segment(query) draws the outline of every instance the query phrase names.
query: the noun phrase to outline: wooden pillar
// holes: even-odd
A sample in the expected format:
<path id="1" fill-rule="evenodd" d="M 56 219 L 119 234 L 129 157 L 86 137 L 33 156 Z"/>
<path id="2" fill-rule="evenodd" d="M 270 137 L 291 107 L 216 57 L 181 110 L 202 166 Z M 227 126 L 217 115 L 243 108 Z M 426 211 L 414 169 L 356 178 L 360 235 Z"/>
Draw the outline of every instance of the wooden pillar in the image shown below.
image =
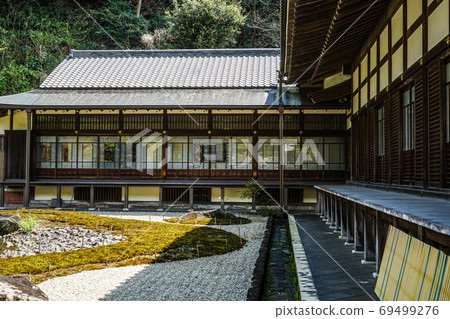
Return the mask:
<path id="1" fill-rule="evenodd" d="M 364 216 L 360 209 L 356 203 L 353 203 L 354 209 L 354 252 L 362 252 L 364 249 Z"/>
<path id="2" fill-rule="evenodd" d="M 10 119 L 9 128 L 11 130 L 15 129 L 14 128 L 14 110 L 10 110 L 10 116 L 9 121 Z"/>
<path id="3" fill-rule="evenodd" d="M 347 233 L 346 224 L 346 215 L 344 211 L 344 199 L 342 198 L 340 198 L 339 203 L 340 221 L 341 238 L 342 238 L 346 237 Z"/>
<path id="4" fill-rule="evenodd" d="M 288 211 L 288 188 L 284 188 L 284 205 L 283 205 L 285 210 Z"/>
<path id="5" fill-rule="evenodd" d="M 94 185 L 91 185 L 90 188 L 90 207 L 93 208 L 95 207 L 95 203 L 94 199 L 95 193 L 94 189 Z"/>
<path id="6" fill-rule="evenodd" d="M 62 207 L 61 198 L 61 187 L 59 184 L 57 187 L 56 203 L 56 207 L 60 208 Z"/>
<path id="7" fill-rule="evenodd" d="M 252 211 L 256 211 L 256 198 L 253 194 L 252 199 Z"/>
<path id="8" fill-rule="evenodd" d="M 258 137 L 255 130 L 253 137 L 252 138 L 252 175 L 255 180 L 258 178 Z"/>
<path id="9" fill-rule="evenodd" d="M 376 261 L 376 227 L 375 216 L 370 212 L 368 208 L 365 208 L 363 212 L 364 216 L 364 261 Z"/>
<path id="10" fill-rule="evenodd" d="M 327 223 L 330 223 L 331 221 L 331 197 L 327 192 L 326 195 L 326 202 L 327 210 L 326 215 Z"/>
<path id="11" fill-rule="evenodd" d="M 192 209 L 194 208 L 194 201 L 193 190 L 194 190 L 192 186 L 189 190 L 189 208 Z"/>
<path id="12" fill-rule="evenodd" d="M 320 214 L 321 210 L 320 194 L 320 193 L 317 189 L 316 196 L 316 212 Z"/>
<path id="13" fill-rule="evenodd" d="M 384 247 L 383 242 L 384 242 L 383 235 L 383 227 L 381 217 L 381 213 L 378 211 L 376 211 L 375 220 L 376 218 L 376 271 L 378 274 L 380 266 Z"/>
<path id="14" fill-rule="evenodd" d="M 326 200 L 325 193 L 322 192 L 321 194 L 322 206 L 322 214 L 323 218 L 326 218 Z"/>
<path id="15" fill-rule="evenodd" d="M 26 141 L 25 160 L 25 179 L 23 199 L 24 201 L 24 207 L 27 208 L 29 207 L 30 183 L 31 153 L 31 117 L 32 113 L 31 109 L 26 109 L 27 119 Z"/>
<path id="16" fill-rule="evenodd" d="M 330 200 L 329 199 L 330 205 L 330 222 L 332 226 L 335 226 L 335 209 L 334 196 L 330 194 L 329 196 Z"/>
<path id="17" fill-rule="evenodd" d="M 325 193 L 323 192 L 321 193 L 322 209 L 322 215 L 323 219 L 326 219 L 326 200 Z"/>
<path id="18" fill-rule="evenodd" d="M 162 210 L 163 208 L 163 189 L 161 185 L 159 188 L 159 195 L 158 208 Z"/>
<path id="19" fill-rule="evenodd" d="M 224 187 L 221 187 L 221 209 L 223 213 L 225 210 L 225 194 Z"/>
<path id="20" fill-rule="evenodd" d="M 5 188 L 2 184 L 0 187 L 0 207 L 4 207 L 5 205 L 4 198 L 4 194 Z"/>
<path id="21" fill-rule="evenodd" d="M 353 244 L 354 242 L 354 215 L 353 210 L 354 206 L 351 201 L 347 201 L 346 205 L 347 223 L 347 235 L 346 233 L 347 239 L 347 243 L 349 244 Z"/>
<path id="22" fill-rule="evenodd" d="M 162 178 L 163 180 L 167 179 L 168 159 L 168 155 L 167 151 L 168 145 L 168 138 L 165 133 L 163 133 L 162 140 L 162 150 L 161 155 L 162 153 L 162 161 L 161 172 Z M 167 117 L 167 113 L 164 113 L 164 117 L 166 118 Z"/>
<path id="23" fill-rule="evenodd" d="M 126 185 L 124 187 L 124 209 L 128 209 L 129 207 L 129 187 L 130 186 Z"/>
<path id="24" fill-rule="evenodd" d="M 340 230 L 341 225 L 340 222 L 340 217 L 339 204 L 339 200 L 338 196 L 335 196 L 334 199 L 334 203 L 335 221 L 335 227 L 337 231 Z"/>
<path id="25" fill-rule="evenodd" d="M 417 225 L 417 238 L 422 241 L 424 241 L 424 231 L 423 226 L 419 225 Z"/>

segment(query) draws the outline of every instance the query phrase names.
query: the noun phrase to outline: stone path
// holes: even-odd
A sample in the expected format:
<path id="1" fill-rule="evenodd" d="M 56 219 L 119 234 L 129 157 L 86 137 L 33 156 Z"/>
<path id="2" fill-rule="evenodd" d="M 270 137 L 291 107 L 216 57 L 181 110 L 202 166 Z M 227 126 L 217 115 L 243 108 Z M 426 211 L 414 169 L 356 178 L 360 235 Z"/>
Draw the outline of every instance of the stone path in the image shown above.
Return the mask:
<path id="1" fill-rule="evenodd" d="M 373 293 L 376 281 L 373 275 L 375 268 L 374 264 L 362 264 L 363 255 L 359 254 L 352 254 L 353 246 L 344 246 L 344 241 L 338 238 L 339 234 L 333 233 L 332 229 L 322 221 L 319 215 L 315 213 L 300 213 L 294 215 L 296 222 L 303 227 L 298 227 L 319 299 L 328 301 L 349 300 L 347 301 L 356 300 L 360 301 L 373 300 L 378 300 L 377 296 Z M 332 256 L 328 256 L 306 233 L 307 232 Z M 346 272 L 348 272 L 357 282 L 353 281 Z M 333 259 L 340 263 L 338 265 Z"/>
<path id="2" fill-rule="evenodd" d="M 273 232 L 269 250 L 268 263 L 266 271 L 266 276 L 264 286 L 264 291 L 263 300 L 280 301 L 287 301 L 298 300 L 299 297 L 295 275 L 295 267 L 291 253 L 290 242 L 288 227 L 286 220 L 282 220 L 274 219 Z"/>

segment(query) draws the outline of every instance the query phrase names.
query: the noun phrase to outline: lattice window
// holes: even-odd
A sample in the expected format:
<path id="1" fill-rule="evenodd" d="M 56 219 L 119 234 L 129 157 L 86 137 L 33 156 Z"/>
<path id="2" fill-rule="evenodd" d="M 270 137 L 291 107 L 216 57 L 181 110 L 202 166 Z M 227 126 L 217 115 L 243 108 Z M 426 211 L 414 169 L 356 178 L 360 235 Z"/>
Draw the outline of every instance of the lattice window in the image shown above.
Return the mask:
<path id="1" fill-rule="evenodd" d="M 163 114 L 124 114 L 123 117 L 123 130 L 142 130 L 146 129 L 155 130 L 163 130 Z"/>
<path id="2" fill-rule="evenodd" d="M 72 114 L 63 115 L 59 115 L 38 114 L 36 117 L 35 129 L 43 131 L 72 131 L 76 130 L 75 124 L 76 126 L 75 116 Z"/>
<path id="3" fill-rule="evenodd" d="M 109 115 L 85 114 L 81 114 L 79 118 L 80 124 L 80 130 L 85 131 L 96 131 L 94 130 L 103 131 L 108 131 L 119 130 L 119 115 Z"/>
<path id="4" fill-rule="evenodd" d="M 176 203 L 183 203 L 189 202 L 189 191 L 185 188 L 164 188 L 162 189 L 163 193 L 163 201 L 167 203 L 172 203 L 176 201 L 178 202 Z"/>
<path id="5" fill-rule="evenodd" d="M 277 114 L 265 114 L 261 116 L 260 117 L 258 121 L 258 129 L 264 131 L 275 131 L 279 130 L 279 115 Z"/>
<path id="6" fill-rule="evenodd" d="M 180 114 L 172 114 L 168 115 L 168 130 L 176 131 L 187 130 L 196 130 L 194 131 L 203 130 L 207 130 L 208 123 L 208 118 L 206 114 L 187 114 L 184 113 Z"/>
<path id="7" fill-rule="evenodd" d="M 321 130 L 346 130 L 346 116 L 342 114 L 328 115 L 323 115 L 306 114 L 304 117 L 304 130 L 318 131 Z"/>
<path id="8" fill-rule="evenodd" d="M 252 114 L 214 114 L 213 119 L 212 130 L 224 131 L 235 130 L 240 131 L 244 131 L 253 130 L 252 122 L 254 122 Z"/>

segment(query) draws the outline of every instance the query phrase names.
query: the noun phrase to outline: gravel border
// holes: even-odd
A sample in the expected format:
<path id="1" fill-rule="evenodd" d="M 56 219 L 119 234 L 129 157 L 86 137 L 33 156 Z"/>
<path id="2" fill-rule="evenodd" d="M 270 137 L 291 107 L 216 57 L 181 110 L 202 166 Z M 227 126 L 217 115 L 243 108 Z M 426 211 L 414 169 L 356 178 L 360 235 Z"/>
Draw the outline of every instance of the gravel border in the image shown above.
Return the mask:
<path id="1" fill-rule="evenodd" d="M 256 265 L 267 224 L 267 217 L 245 214 L 245 217 L 251 219 L 253 223 L 241 225 L 209 226 L 222 229 L 235 234 L 239 233 L 249 241 L 240 249 L 227 254 L 172 262 L 96 270 L 83 272 L 63 277 L 53 278 L 38 285 L 49 296 L 50 300 L 69 300 L 73 301 L 82 300 L 246 300 L 248 291 L 252 284 L 252 275 Z M 148 213 L 140 216 L 133 215 L 138 219 L 148 217 Z"/>

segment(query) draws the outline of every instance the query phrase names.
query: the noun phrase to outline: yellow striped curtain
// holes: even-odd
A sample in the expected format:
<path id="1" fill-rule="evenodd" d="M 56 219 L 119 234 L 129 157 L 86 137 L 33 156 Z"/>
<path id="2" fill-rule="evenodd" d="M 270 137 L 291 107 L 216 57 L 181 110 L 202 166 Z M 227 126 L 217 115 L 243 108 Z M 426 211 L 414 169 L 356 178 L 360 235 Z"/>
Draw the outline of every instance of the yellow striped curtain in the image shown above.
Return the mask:
<path id="1" fill-rule="evenodd" d="M 445 254 L 441 251 L 407 234 L 392 226 L 390 226 L 377 281 L 375 291 L 380 300 L 393 301 L 399 300 L 410 301 L 422 300 L 427 301 L 450 300 L 450 285 L 449 256 Z"/>

